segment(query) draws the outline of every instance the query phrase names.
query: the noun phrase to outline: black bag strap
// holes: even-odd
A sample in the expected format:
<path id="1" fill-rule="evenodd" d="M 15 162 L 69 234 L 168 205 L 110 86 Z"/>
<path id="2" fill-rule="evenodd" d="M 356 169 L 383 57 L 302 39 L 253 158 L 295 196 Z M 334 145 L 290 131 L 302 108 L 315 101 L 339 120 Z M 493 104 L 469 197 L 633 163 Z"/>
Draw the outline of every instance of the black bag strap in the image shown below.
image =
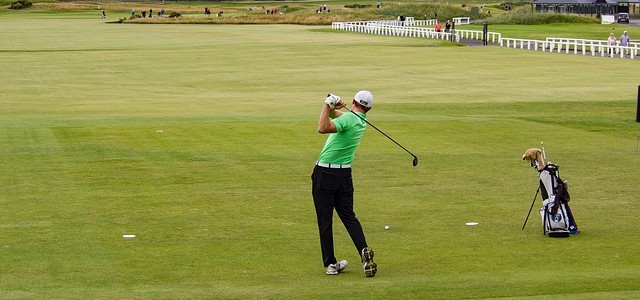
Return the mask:
<path id="1" fill-rule="evenodd" d="M 556 199 L 563 203 L 570 202 L 570 195 L 566 186 L 565 181 L 561 179 L 559 172 L 559 166 L 549 163 L 543 170 L 548 171 L 552 178 L 552 191 L 556 194 Z"/>

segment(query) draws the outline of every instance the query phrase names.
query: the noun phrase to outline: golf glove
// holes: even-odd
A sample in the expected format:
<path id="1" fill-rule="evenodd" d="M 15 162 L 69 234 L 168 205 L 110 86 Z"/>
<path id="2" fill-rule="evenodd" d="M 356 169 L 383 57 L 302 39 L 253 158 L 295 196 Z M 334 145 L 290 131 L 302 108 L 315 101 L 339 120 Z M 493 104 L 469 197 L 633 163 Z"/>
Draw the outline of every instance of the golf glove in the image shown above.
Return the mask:
<path id="1" fill-rule="evenodd" d="M 332 110 L 335 106 L 335 105 L 339 103 L 341 99 L 339 96 L 332 94 L 328 94 L 326 99 L 325 100 L 325 104 L 329 105 Z"/>

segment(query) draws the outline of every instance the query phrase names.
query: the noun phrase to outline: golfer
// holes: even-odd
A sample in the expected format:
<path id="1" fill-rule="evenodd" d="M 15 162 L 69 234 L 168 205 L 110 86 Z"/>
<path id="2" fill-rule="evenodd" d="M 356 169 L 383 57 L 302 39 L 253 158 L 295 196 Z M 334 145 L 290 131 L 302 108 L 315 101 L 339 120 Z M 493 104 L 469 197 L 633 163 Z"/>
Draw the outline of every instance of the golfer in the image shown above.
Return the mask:
<path id="1" fill-rule="evenodd" d="M 317 217 L 323 261 L 327 275 L 335 275 L 343 271 L 349 263 L 345 260 L 338 262 L 334 255 L 333 231 L 332 224 L 334 209 L 346 228 L 361 258 L 365 275 L 370 278 L 377 273 L 377 265 L 373 261 L 373 250 L 368 247 L 362 227 L 353 210 L 354 200 L 354 191 L 352 179 L 351 166 L 356 150 L 365 131 L 366 123 L 354 114 L 357 114 L 364 119 L 374 103 L 372 93 L 363 90 L 356 93 L 352 102 L 352 112 L 344 113 L 338 110 L 346 106 L 338 96 L 330 94 L 326 99 L 318 123 L 318 132 L 322 134 L 330 133 L 316 163 L 312 176 L 312 193 Z"/>

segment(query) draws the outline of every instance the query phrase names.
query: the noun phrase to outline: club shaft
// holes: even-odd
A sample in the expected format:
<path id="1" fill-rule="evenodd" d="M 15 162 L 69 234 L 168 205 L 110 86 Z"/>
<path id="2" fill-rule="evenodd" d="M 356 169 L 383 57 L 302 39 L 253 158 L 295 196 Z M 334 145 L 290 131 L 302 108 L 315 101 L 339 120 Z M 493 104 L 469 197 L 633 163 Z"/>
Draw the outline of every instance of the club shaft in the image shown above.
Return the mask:
<path id="1" fill-rule="evenodd" d="M 415 155 L 396 141 L 381 130 L 359 115 L 347 107 L 344 107 L 348 110 L 362 120 L 379 132 L 397 145 L 415 158 L 417 158 L 416 155 Z"/>

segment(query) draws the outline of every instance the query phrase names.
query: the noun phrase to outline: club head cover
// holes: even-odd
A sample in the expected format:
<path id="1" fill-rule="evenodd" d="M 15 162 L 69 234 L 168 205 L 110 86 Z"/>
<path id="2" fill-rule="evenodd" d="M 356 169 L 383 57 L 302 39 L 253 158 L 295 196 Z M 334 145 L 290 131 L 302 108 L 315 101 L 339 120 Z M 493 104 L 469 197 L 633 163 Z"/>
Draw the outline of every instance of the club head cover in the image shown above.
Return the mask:
<path id="1" fill-rule="evenodd" d="M 522 157 L 522 160 L 525 160 L 529 162 L 531 166 L 535 168 L 539 171 L 541 171 L 545 168 L 546 164 L 542 156 L 542 151 L 538 148 L 530 148 L 525 151 L 525 152 Z"/>

